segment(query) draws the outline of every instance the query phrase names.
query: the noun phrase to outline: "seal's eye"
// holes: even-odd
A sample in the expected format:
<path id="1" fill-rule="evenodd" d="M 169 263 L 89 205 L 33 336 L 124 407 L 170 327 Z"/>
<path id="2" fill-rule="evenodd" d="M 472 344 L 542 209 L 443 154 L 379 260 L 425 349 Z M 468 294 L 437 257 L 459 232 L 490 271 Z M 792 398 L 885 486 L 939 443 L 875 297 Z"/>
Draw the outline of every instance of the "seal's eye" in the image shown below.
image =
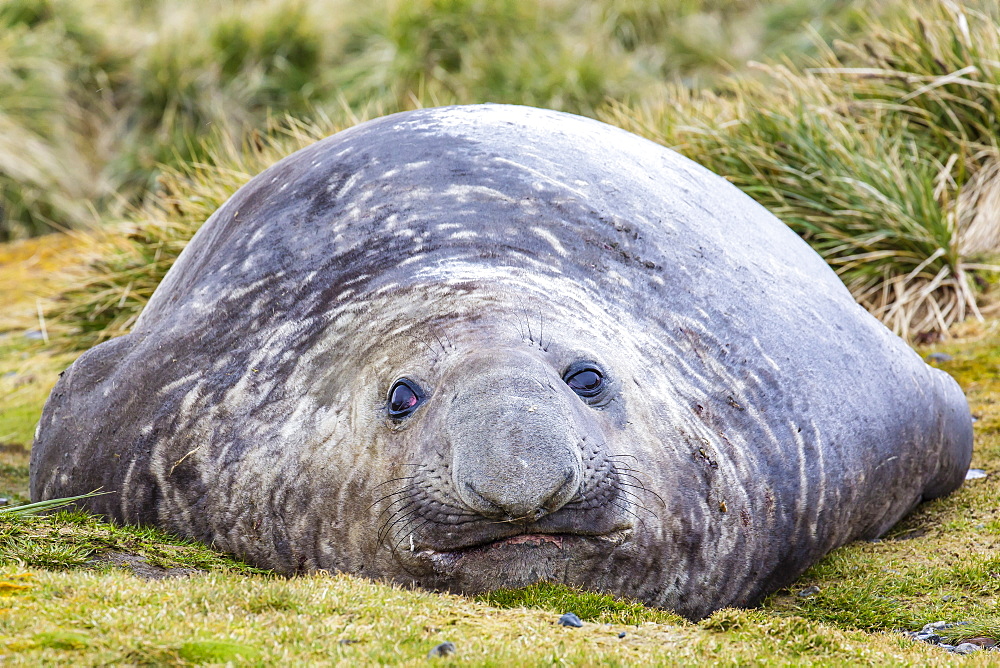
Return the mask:
<path id="1" fill-rule="evenodd" d="M 604 383 L 604 378 L 600 371 L 592 367 L 586 367 L 578 370 L 573 369 L 565 376 L 565 381 L 569 386 L 575 392 L 582 397 L 593 397 L 600 393 Z"/>
<path id="2" fill-rule="evenodd" d="M 420 395 L 418 389 L 412 381 L 402 380 L 398 380 L 392 387 L 389 393 L 388 406 L 388 413 L 391 418 L 396 419 L 401 419 L 406 417 L 414 411 L 420 402 Z"/>

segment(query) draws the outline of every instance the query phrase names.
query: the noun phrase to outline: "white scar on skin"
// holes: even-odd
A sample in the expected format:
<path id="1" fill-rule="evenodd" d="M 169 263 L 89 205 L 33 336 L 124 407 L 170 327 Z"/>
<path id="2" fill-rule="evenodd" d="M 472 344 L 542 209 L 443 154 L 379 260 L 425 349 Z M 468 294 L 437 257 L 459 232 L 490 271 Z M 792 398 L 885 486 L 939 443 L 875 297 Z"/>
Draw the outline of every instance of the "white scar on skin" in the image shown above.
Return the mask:
<path id="1" fill-rule="evenodd" d="M 565 257 L 569 254 L 556 237 L 546 229 L 539 227 L 530 228 L 534 234 L 544 239 L 550 244 L 557 254 L 563 257 Z"/>

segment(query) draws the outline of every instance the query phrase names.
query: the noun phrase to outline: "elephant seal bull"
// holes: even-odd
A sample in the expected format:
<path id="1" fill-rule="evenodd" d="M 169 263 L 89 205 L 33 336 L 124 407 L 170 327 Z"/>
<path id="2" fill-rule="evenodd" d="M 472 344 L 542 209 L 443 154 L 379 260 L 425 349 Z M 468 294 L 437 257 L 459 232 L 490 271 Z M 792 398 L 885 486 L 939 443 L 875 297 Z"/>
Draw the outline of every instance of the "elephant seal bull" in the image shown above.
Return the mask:
<path id="1" fill-rule="evenodd" d="M 787 227 L 728 182 L 662 146 L 593 120 L 527 107 L 486 105 L 417 110 L 367 122 L 303 149 L 255 177 L 218 210 L 194 237 L 147 305 L 132 333 L 89 350 L 64 374 L 47 402 L 31 457 L 32 499 L 82 494 L 98 487 L 118 493 L 87 499 L 86 506 L 117 521 L 156 525 L 285 573 L 331 569 L 435 589 L 469 593 L 548 580 L 631 597 L 698 619 L 723 606 L 753 604 L 842 543 L 883 533 L 922 500 L 946 494 L 960 486 L 971 457 L 971 420 L 964 395 L 950 376 L 932 368 L 858 305 L 824 261 Z"/>

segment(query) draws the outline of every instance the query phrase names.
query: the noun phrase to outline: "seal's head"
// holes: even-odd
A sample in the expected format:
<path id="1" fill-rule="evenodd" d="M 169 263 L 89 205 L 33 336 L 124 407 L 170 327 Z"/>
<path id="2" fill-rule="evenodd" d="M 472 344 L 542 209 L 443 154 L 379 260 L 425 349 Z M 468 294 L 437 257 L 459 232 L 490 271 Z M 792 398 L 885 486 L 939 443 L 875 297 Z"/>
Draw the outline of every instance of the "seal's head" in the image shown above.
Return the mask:
<path id="1" fill-rule="evenodd" d="M 85 353 L 62 377 L 45 407 L 32 457 L 32 498 L 81 494 L 100 486 L 119 493 L 86 500 L 92 509 L 123 521 L 154 523 L 283 572 L 332 569 L 466 593 L 549 580 L 627 596 L 698 618 L 722 606 L 750 604 L 790 581 L 829 550 L 854 538 L 878 536 L 922 499 L 947 493 L 961 483 L 971 455 L 971 420 L 961 390 L 858 306 L 833 272 L 801 239 L 736 188 L 665 148 L 595 121 L 537 109 L 490 105 L 421 110 L 364 123 L 286 158 L 242 188 L 199 231 L 155 293 L 130 334 Z"/>
<path id="2" fill-rule="evenodd" d="M 612 446 L 625 425 L 625 403 L 617 373 L 600 352 L 558 342 L 569 333 L 550 315 L 506 310 L 516 317 L 480 321 L 473 329 L 440 327 L 425 333 L 422 364 L 411 358 L 387 388 L 385 437 L 389 450 L 407 457 L 397 479 L 386 482 L 378 504 L 379 542 L 392 548 L 395 560 L 423 583 L 435 587 L 459 585 L 462 591 L 489 589 L 504 581 L 507 587 L 566 576 L 582 586 L 597 567 L 606 568 L 609 556 L 633 535 L 638 512 L 648 501 L 643 481 L 635 475 L 628 451 L 615 452 Z"/>

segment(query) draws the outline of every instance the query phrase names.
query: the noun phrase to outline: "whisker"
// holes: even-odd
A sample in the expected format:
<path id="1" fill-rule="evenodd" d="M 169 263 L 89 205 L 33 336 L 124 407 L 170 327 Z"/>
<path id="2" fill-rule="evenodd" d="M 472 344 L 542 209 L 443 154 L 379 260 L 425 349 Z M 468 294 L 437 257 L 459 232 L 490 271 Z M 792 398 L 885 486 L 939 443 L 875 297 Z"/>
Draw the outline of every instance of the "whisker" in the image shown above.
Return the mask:
<path id="1" fill-rule="evenodd" d="M 374 489 L 378 489 L 378 488 L 391 483 L 406 480 L 410 480 L 416 477 L 415 475 L 411 476 L 401 477 L 391 479 L 379 484 L 374 487 Z"/>
<path id="2" fill-rule="evenodd" d="M 636 510 L 641 511 L 646 513 L 653 518 L 657 518 L 657 515 L 651 510 L 643 504 L 635 497 L 623 497 L 629 499 L 632 505 Z M 635 513 L 632 514 L 637 517 L 639 516 Z"/>
<path id="3" fill-rule="evenodd" d="M 394 526 L 407 517 L 413 514 L 419 514 L 419 506 L 402 517 L 397 519 L 387 526 L 387 530 L 391 530 Z M 397 513 L 401 513 L 407 509 L 418 505 L 416 501 L 411 501 L 410 503 L 396 510 L 389 519 L 391 520 Z"/>
<path id="4" fill-rule="evenodd" d="M 392 528 L 402 521 L 407 521 L 419 513 L 419 508 L 404 512 L 412 506 L 404 506 L 396 511 L 390 516 L 377 535 L 377 539 L 380 544 L 386 540 L 392 533 Z M 398 517 L 397 513 L 403 513 Z M 397 518 L 393 522 L 393 516 Z"/>
<path id="5" fill-rule="evenodd" d="M 434 337 L 440 347 L 443 354 L 447 355 L 447 350 L 444 345 L 437 331 L 435 330 L 430 332 Z"/>
<path id="6" fill-rule="evenodd" d="M 613 472 L 619 477 L 628 478 L 635 481 L 641 481 L 640 477 L 626 470 L 618 469 L 614 469 Z"/>
<path id="7" fill-rule="evenodd" d="M 645 487 L 640 485 L 636 485 L 619 481 L 619 484 L 623 486 L 641 490 L 654 496 L 660 502 L 664 509 L 666 509 L 667 505 L 661 496 L 655 492 Z"/>
<path id="8" fill-rule="evenodd" d="M 442 335 L 447 343 L 450 349 L 453 350 L 455 349 L 455 345 L 448 334 L 447 330 L 442 330 Z"/>
<path id="9" fill-rule="evenodd" d="M 618 508 L 622 511 L 630 515 L 636 519 L 641 525 L 646 526 L 643 520 L 640 516 L 633 512 L 628 508 L 622 505 L 618 504 L 614 502 L 609 502 L 614 506 Z"/>
<path id="10" fill-rule="evenodd" d="M 631 454 L 623 453 L 619 454 L 612 454 L 606 455 L 606 459 L 630 458 L 638 465 L 639 461 L 637 457 Z"/>
<path id="11" fill-rule="evenodd" d="M 422 337 L 418 337 L 411 334 L 409 338 L 422 344 L 426 347 L 436 362 L 438 354 Z"/>
<path id="12" fill-rule="evenodd" d="M 390 512 L 391 509 L 390 517 L 418 503 L 418 501 L 409 497 L 402 497 L 389 503 L 376 519 L 376 522 L 380 522 L 385 514 Z M 393 510 L 392 506 L 401 502 L 409 502 Z"/>
<path id="13" fill-rule="evenodd" d="M 628 467 L 621 467 L 617 465 L 614 465 L 613 468 L 616 472 L 627 472 L 631 474 L 633 473 L 638 475 L 633 477 L 643 476 L 651 481 L 653 480 L 650 474 L 644 471 L 639 470 Z"/>
<path id="14" fill-rule="evenodd" d="M 627 490 L 620 490 L 625 498 L 628 499 L 635 508 L 645 511 L 656 518 L 656 514 L 645 506 L 635 494 Z M 614 503 L 612 500 L 610 503 Z"/>
<path id="15" fill-rule="evenodd" d="M 398 546 L 398 542 L 395 541 L 395 538 L 398 533 L 394 533 L 390 539 L 390 536 L 386 536 L 386 538 L 389 542 L 388 546 L 390 551 L 394 557 L 396 553 L 396 547 Z M 402 526 L 401 530 L 405 530 L 409 524 Z M 411 515 L 408 519 L 408 522 L 413 519 Z"/>
<path id="16" fill-rule="evenodd" d="M 524 520 L 527 516 L 524 517 L 504 519 L 500 520 L 491 520 L 486 522 L 486 524 L 509 524 L 518 522 Z"/>
<path id="17" fill-rule="evenodd" d="M 393 546 L 392 551 L 394 556 L 399 545 L 405 540 L 407 534 L 408 535 L 412 536 L 413 533 L 417 531 L 430 522 L 430 520 L 427 520 L 419 525 L 415 528 L 409 531 Z"/>
<path id="18" fill-rule="evenodd" d="M 540 308 L 538 312 L 539 320 L 539 339 L 538 343 L 540 348 L 544 349 L 544 317 Z"/>

